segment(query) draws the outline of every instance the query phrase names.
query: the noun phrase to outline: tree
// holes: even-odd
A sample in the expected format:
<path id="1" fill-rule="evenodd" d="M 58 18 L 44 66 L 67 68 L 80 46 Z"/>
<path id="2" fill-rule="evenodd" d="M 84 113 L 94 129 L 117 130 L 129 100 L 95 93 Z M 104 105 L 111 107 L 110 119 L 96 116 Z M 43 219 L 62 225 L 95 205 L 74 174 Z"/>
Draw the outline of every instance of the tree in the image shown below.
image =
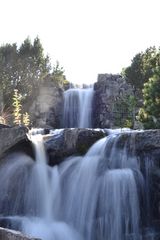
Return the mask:
<path id="1" fill-rule="evenodd" d="M 126 78 L 127 82 L 129 82 L 132 86 L 134 90 L 135 95 L 139 97 L 140 99 L 142 96 L 142 90 L 145 82 L 147 82 L 154 74 L 154 72 L 158 65 L 159 67 L 160 65 L 160 57 L 159 59 L 160 54 L 160 50 L 158 48 L 158 50 L 154 47 L 150 47 L 143 53 L 144 52 L 139 53 L 134 57 L 130 66 L 125 69 L 123 69 L 123 74 Z"/>
<path id="2" fill-rule="evenodd" d="M 144 77 L 142 73 L 142 53 L 137 54 L 134 58 L 133 58 L 131 66 L 127 67 L 124 71 L 124 74 L 127 80 L 127 82 L 131 84 L 134 90 L 134 92 L 137 92 L 139 88 L 140 89 L 141 89 L 143 85 L 144 79 Z"/>
<path id="3" fill-rule="evenodd" d="M 144 103 L 143 108 L 139 109 L 138 120 L 142 122 L 145 128 L 160 128 L 160 69 L 157 69 L 156 73 L 150 78 L 148 82 L 144 84 L 143 95 L 144 99 Z"/>
<path id="4" fill-rule="evenodd" d="M 44 55 L 43 47 L 38 37 L 34 39 L 33 44 L 29 38 L 26 38 L 19 48 L 18 48 L 16 44 L 6 44 L 0 47 L 0 77 L 1 95 L 3 96 L 4 106 L 7 108 L 12 106 L 12 96 L 14 92 L 14 89 L 17 89 L 22 96 L 22 102 L 27 101 L 34 96 L 38 87 L 40 83 L 47 75 L 51 73 L 51 65 L 49 57 Z"/>
<path id="5" fill-rule="evenodd" d="M 113 113 L 114 111 L 114 125 L 118 127 L 126 127 L 133 128 L 135 123 L 135 111 L 137 103 L 137 102 L 136 98 L 132 95 L 127 95 L 117 99 L 117 101 L 115 101 L 114 108 Z"/>
<path id="6" fill-rule="evenodd" d="M 21 93 L 23 97 L 30 97 L 35 90 L 36 90 L 39 85 L 40 81 L 48 74 L 49 74 L 51 68 L 50 61 L 48 56 L 44 56 L 42 44 L 40 42 L 39 38 L 37 37 L 32 44 L 29 38 L 25 39 L 25 40 L 20 47 L 18 53 L 19 57 L 19 61 L 17 66 L 19 70 L 19 80 L 16 87 L 18 88 Z"/>
<path id="7" fill-rule="evenodd" d="M 58 61 L 57 61 L 55 65 L 53 67 L 53 74 L 52 72 L 53 79 L 54 81 L 61 84 L 62 85 L 64 84 L 62 83 L 66 80 L 64 75 L 64 71 L 63 67 L 61 67 Z"/>
<path id="8" fill-rule="evenodd" d="M 58 61 L 52 68 L 51 63 L 49 56 L 44 54 L 43 48 L 39 38 L 37 36 L 32 43 L 29 37 L 25 39 L 18 49 L 16 42 L 13 44 L 7 44 L 0 46 L 0 110 L 1 122 L 4 118 L 5 113 L 10 116 L 18 114 L 14 112 L 16 107 L 12 105 L 13 100 L 12 96 L 16 97 L 15 94 L 15 88 L 21 96 L 21 102 L 24 111 L 28 111 L 28 106 L 35 100 L 37 91 L 38 91 L 40 84 L 48 79 L 55 82 L 58 86 L 60 85 L 64 88 L 64 84 L 69 84 L 64 75 L 64 71 Z M 29 117 L 28 113 L 21 116 L 28 125 L 29 123 Z M 20 122 L 18 118 L 15 123 Z"/>
<path id="9" fill-rule="evenodd" d="M 17 45 L 15 44 L 9 45 L 11 44 L 7 44 L 0 47 L 0 78 L 1 94 L 3 97 L 4 104 L 3 105 L 7 108 L 11 105 L 13 92 L 15 84 L 16 84 L 17 75 L 16 66 L 18 57 L 17 52 Z"/>

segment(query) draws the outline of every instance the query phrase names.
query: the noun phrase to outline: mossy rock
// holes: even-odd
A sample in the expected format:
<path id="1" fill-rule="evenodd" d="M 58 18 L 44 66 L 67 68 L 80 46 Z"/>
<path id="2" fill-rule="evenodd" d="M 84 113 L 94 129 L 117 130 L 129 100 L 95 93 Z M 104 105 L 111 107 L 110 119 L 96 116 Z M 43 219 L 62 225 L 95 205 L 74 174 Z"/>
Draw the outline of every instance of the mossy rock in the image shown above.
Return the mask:
<path id="1" fill-rule="evenodd" d="M 78 154 L 83 155 L 84 155 L 93 144 L 102 138 L 105 137 L 105 133 L 102 131 L 101 130 L 97 131 L 90 129 L 91 130 L 86 131 L 82 131 L 79 133 L 76 145 L 76 149 Z"/>

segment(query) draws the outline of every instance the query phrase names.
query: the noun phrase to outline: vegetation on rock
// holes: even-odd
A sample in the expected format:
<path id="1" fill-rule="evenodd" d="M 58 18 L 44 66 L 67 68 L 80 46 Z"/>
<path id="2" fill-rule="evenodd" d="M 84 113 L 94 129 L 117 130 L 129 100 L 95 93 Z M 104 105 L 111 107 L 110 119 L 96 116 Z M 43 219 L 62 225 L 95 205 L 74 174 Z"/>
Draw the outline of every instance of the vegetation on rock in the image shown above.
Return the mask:
<path id="1" fill-rule="evenodd" d="M 144 126 L 144 128 L 160 128 L 160 72 L 160 47 L 158 50 L 154 47 L 150 47 L 144 52 L 139 53 L 134 57 L 130 66 L 125 69 L 123 69 L 123 74 L 125 77 L 127 82 L 129 82 L 132 86 L 134 90 L 135 97 L 137 100 L 136 108 L 140 110 L 137 117 L 138 121 L 142 122 Z"/>
<path id="2" fill-rule="evenodd" d="M 143 126 L 147 129 L 152 128 L 160 128 L 160 71 L 156 73 L 158 74 L 154 74 L 153 77 L 150 78 L 148 82 L 144 84 L 143 94 L 144 100 L 143 107 L 139 109 L 138 120 L 140 121 L 145 125 Z"/>
<path id="3" fill-rule="evenodd" d="M 0 100 L 1 102 L 0 107 L 0 111 L 12 113 L 15 115 L 16 114 L 13 110 L 15 106 L 12 105 L 12 97 L 15 93 L 15 88 L 21 96 L 21 104 L 23 105 L 27 103 L 32 101 L 35 97 L 37 90 L 42 82 L 44 81 L 48 75 L 56 83 L 62 86 L 66 81 L 63 68 L 57 62 L 55 66 L 51 67 L 51 62 L 49 56 L 44 54 L 43 48 L 39 38 L 37 36 L 32 43 L 30 39 L 26 38 L 22 44 L 18 48 L 16 43 L 12 44 L 7 44 L 0 46 Z M 5 120 L 3 118 L 1 115 L 1 122 Z M 18 123 L 20 120 L 16 120 L 17 121 L 13 123 Z"/>
<path id="4" fill-rule="evenodd" d="M 44 50 L 39 38 L 37 36 L 32 43 L 29 38 L 26 38 L 22 44 L 18 48 L 16 43 L 11 44 L 7 44 L 0 46 L 0 123 L 7 124 L 10 116 L 14 117 L 13 123 L 18 124 L 24 123 L 28 126 L 30 124 L 29 115 L 27 107 L 22 106 L 29 106 L 34 100 L 37 94 L 40 85 L 46 81 L 53 81 L 57 87 L 62 87 L 64 90 L 68 88 L 69 84 L 64 75 L 64 69 L 60 65 L 58 61 L 52 66 L 49 56 L 44 54 Z M 134 127 L 136 116 L 137 115 L 137 120 L 144 124 L 144 128 L 160 128 L 160 69 L 160 48 L 150 47 L 143 52 L 137 53 L 132 60 L 131 65 L 124 69 L 123 68 L 122 74 L 133 89 L 133 95 L 118 97 L 113 108 L 117 115 L 117 119 L 114 125 L 118 127 Z M 123 115 L 125 111 L 126 116 Z"/>
<path id="5" fill-rule="evenodd" d="M 155 47 L 150 47 L 145 50 L 145 52 L 138 53 L 132 60 L 132 62 L 130 66 L 124 69 L 122 74 L 126 77 L 127 82 L 129 82 L 132 86 L 134 90 L 136 96 L 138 96 L 142 97 L 142 90 L 145 82 L 146 83 L 149 79 L 149 78 L 153 76 L 154 73 L 157 66 L 160 66 L 160 49 L 157 50 Z"/>

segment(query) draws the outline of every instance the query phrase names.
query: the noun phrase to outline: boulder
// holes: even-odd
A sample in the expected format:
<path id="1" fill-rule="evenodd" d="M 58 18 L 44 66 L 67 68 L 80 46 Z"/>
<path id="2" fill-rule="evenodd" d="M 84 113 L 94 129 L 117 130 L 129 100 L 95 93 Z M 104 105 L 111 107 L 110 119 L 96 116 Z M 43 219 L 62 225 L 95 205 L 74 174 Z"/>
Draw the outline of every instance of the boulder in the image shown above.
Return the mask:
<path id="1" fill-rule="evenodd" d="M 28 141 L 27 134 L 26 136 L 27 131 L 28 131 L 26 127 L 22 126 L 17 126 L 13 127 L 6 127 L 0 128 L 0 157 L 7 151 L 8 151 L 12 148 L 17 144 L 19 143 Z"/>
<path id="2" fill-rule="evenodd" d="M 0 240 L 36 240 L 36 238 L 33 238 L 23 235 L 21 232 L 9 229 L 3 228 L 0 227 Z"/>
<path id="3" fill-rule="evenodd" d="M 117 147 L 121 148 L 124 147 L 124 144 L 129 143 L 127 144 L 128 148 L 134 147 L 134 152 L 137 154 L 144 152 L 148 152 L 154 149 L 160 149 L 160 129 L 156 129 L 156 130 L 135 131 L 121 134 L 118 140 Z"/>
<path id="4" fill-rule="evenodd" d="M 124 121 L 123 118 L 126 117 L 127 112 L 120 112 L 122 111 L 116 109 L 116 104 L 120 102 L 120 100 L 125 98 L 130 95 L 134 95 L 131 87 L 121 75 L 107 74 L 99 74 L 98 76 L 98 80 L 94 85 L 93 116 L 94 123 L 93 127 L 108 128 L 112 128 L 117 126 L 117 121 L 121 123 L 125 122 Z M 119 124 L 118 127 L 120 126 Z"/>
<path id="5" fill-rule="evenodd" d="M 34 127 L 43 128 L 59 128 L 61 124 L 61 122 L 63 111 L 63 90 L 61 86 L 59 86 L 59 84 L 52 80 L 51 76 L 47 76 L 45 80 L 42 82 L 37 90 L 37 94 L 35 99 L 31 103 L 29 107 L 28 107 L 31 119 L 32 122 Z"/>
<path id="6" fill-rule="evenodd" d="M 49 135 L 43 139 L 45 139 L 45 145 L 47 152 L 49 156 L 49 163 L 50 165 L 54 165 L 60 163 L 65 158 L 72 155 L 81 155 L 85 154 L 90 147 L 98 140 L 104 137 L 105 135 L 104 131 L 103 130 L 85 129 L 64 129 L 62 132 L 57 135 L 52 135 L 54 136 Z"/>

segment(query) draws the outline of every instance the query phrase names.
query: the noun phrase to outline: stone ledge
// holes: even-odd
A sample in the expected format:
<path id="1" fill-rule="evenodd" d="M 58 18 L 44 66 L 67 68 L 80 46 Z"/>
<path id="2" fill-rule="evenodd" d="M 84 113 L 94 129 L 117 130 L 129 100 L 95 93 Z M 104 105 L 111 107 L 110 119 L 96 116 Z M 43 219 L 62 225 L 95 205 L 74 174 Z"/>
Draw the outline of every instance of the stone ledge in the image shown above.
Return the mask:
<path id="1" fill-rule="evenodd" d="M 79 128 L 71 129 L 67 128 L 69 129 L 65 129 L 57 136 L 49 136 L 44 138 L 45 144 L 46 149 L 49 156 L 49 163 L 50 165 L 54 165 L 58 164 L 63 161 L 66 157 L 68 157 L 72 155 L 84 155 L 91 146 L 98 140 L 104 137 L 105 135 L 104 131 L 100 129 L 99 130 L 93 129 L 81 129 Z"/>
<path id="2" fill-rule="evenodd" d="M 27 141 L 28 139 L 26 134 L 28 131 L 26 127 L 22 126 L 14 126 L 16 127 L 4 128 L 0 128 L 0 157 L 8 150 L 13 147 L 13 146 L 21 141 Z"/>
<path id="3" fill-rule="evenodd" d="M 35 239 L 39 240 L 36 238 L 31 238 L 22 234 L 21 232 L 9 229 L 3 228 L 0 227 L 0 240 L 37 240 Z"/>

